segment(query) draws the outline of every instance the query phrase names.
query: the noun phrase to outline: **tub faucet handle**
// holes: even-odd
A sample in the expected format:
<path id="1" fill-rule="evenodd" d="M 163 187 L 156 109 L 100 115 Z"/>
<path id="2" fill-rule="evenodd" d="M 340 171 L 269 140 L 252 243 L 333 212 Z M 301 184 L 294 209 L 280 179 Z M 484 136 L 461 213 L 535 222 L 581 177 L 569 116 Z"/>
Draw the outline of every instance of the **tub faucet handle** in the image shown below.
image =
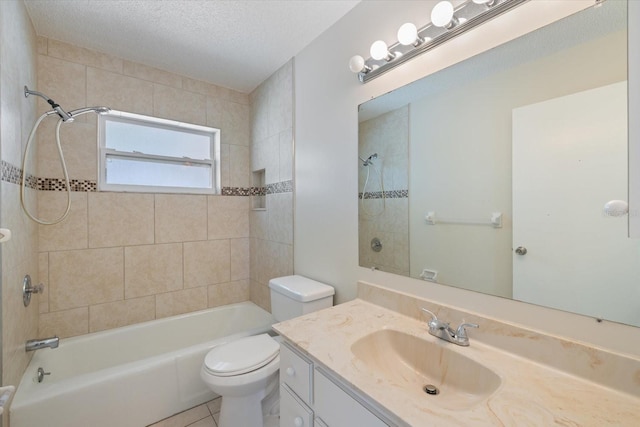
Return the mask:
<path id="1" fill-rule="evenodd" d="M 41 283 L 34 286 L 32 283 L 30 275 L 26 274 L 23 279 L 22 289 L 23 295 L 23 303 L 26 308 L 29 304 L 31 299 L 31 295 L 35 293 L 36 294 L 44 292 L 44 285 Z"/>
<path id="2" fill-rule="evenodd" d="M 27 292 L 30 292 L 38 294 L 39 293 L 43 293 L 44 291 L 44 286 L 41 282 L 40 284 L 33 286 L 29 289 L 27 289 Z"/>

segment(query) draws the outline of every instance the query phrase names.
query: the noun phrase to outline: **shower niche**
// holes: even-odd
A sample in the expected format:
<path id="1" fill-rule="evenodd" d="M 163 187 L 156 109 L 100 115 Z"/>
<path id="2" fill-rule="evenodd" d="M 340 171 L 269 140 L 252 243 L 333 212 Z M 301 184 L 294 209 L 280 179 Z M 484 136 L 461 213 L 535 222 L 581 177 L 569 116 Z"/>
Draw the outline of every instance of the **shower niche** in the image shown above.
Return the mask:
<path id="1" fill-rule="evenodd" d="M 261 169 L 252 172 L 251 204 L 252 210 L 266 210 L 266 190 L 265 173 L 265 169 Z"/>

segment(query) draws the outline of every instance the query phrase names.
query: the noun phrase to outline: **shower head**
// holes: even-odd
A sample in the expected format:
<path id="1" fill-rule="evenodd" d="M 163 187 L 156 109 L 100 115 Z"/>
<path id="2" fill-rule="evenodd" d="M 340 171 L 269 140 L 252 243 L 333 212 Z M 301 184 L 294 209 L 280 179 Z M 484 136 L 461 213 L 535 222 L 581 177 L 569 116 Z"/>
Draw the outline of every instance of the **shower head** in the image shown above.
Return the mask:
<path id="1" fill-rule="evenodd" d="M 97 114 L 103 114 L 107 113 L 112 110 L 108 107 L 102 106 L 95 106 L 93 107 L 87 107 L 74 110 L 70 111 L 69 113 L 72 117 L 84 114 L 91 112 L 93 112 Z"/>
<path id="2" fill-rule="evenodd" d="M 376 153 L 371 154 L 366 160 L 362 159 L 362 157 L 359 157 L 359 159 L 363 162 L 362 165 L 366 167 L 372 164 L 373 163 L 373 159 L 377 159 L 378 158 L 378 154 Z"/>

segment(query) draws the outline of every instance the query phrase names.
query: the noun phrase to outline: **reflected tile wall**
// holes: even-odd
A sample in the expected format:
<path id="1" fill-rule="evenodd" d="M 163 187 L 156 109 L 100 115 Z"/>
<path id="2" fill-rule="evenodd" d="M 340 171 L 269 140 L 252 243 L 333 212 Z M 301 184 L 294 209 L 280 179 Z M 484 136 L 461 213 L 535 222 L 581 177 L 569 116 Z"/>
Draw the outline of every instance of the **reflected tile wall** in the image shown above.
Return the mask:
<path id="1" fill-rule="evenodd" d="M 404 275 L 409 275 L 408 181 L 408 107 L 404 106 L 398 109 L 363 122 L 359 126 L 359 156 L 365 159 L 374 153 L 379 154 L 370 167 L 359 166 L 359 192 L 361 197 L 358 201 L 359 213 L 359 266 L 374 267 L 384 271 Z M 378 238 L 382 244 L 382 248 L 378 253 L 371 248 L 373 238 Z M 383 175 L 383 186 L 381 186 L 379 173 Z M 365 199 L 361 194 L 366 191 Z M 384 200 L 382 189 L 384 188 Z"/>
<path id="2" fill-rule="evenodd" d="M 33 47 L 37 53 L 38 89 L 69 109 L 90 105 L 105 105 L 116 109 L 221 128 L 221 175 L 227 196 L 95 192 L 97 120 L 91 114 L 62 129 L 62 141 L 71 179 L 81 180 L 72 195 L 71 213 L 66 220 L 55 226 L 35 228 L 39 246 L 39 275 L 47 291 L 37 297 L 36 310 L 40 311 L 39 333 L 69 337 L 250 299 L 250 196 L 251 143 L 249 95 L 61 42 L 40 37 Z M 52 190 L 37 192 L 41 214 L 51 218 L 57 216 L 66 206 L 66 194 L 58 189 L 62 175 L 51 137 L 55 123 L 46 123 L 40 133 L 36 175 L 41 178 L 41 189 Z M 287 108 L 285 100 L 278 100 L 278 108 Z M 38 101 L 43 112 L 47 106 Z M 280 76 L 279 86 L 286 84 Z"/>

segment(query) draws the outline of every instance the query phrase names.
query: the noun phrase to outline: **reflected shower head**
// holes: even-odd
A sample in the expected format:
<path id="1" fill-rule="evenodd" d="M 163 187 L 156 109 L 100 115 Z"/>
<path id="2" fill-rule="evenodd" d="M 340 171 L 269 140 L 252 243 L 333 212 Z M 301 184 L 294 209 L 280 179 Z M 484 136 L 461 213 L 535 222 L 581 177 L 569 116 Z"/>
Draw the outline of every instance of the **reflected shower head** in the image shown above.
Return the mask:
<path id="1" fill-rule="evenodd" d="M 374 153 L 371 155 L 365 160 L 360 157 L 358 158 L 363 162 L 362 165 L 366 167 L 372 164 L 373 163 L 373 159 L 377 159 L 378 158 L 378 154 L 376 153 Z"/>

